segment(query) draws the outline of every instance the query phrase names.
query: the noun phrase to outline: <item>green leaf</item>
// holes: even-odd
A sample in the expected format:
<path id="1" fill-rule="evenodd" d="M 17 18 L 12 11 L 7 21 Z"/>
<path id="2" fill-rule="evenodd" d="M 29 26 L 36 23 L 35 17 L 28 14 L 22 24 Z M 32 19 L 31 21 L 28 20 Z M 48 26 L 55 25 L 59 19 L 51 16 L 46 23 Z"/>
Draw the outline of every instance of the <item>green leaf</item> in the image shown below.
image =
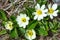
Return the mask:
<path id="1" fill-rule="evenodd" d="M 41 4 L 45 4 L 48 3 L 47 0 L 43 0 Z"/>
<path id="2" fill-rule="evenodd" d="M 46 31 L 48 31 L 49 30 L 48 21 L 43 20 L 39 22 L 39 26 L 43 26 Z"/>
<path id="3" fill-rule="evenodd" d="M 28 7 L 26 8 L 30 14 L 34 12 L 36 10 L 33 8 Z"/>
<path id="4" fill-rule="evenodd" d="M 5 11 L 4 11 L 0 9 L 0 18 L 5 21 L 7 21 L 7 19 Z"/>
<path id="5" fill-rule="evenodd" d="M 47 2 L 47 0 L 36 0 L 38 4 L 39 3 L 41 5 L 48 3 Z"/>
<path id="6" fill-rule="evenodd" d="M 11 31 L 10 36 L 13 38 L 18 38 L 18 35 L 16 27 L 15 29 Z"/>
<path id="7" fill-rule="evenodd" d="M 49 25 L 50 29 L 53 29 L 54 27 L 53 23 L 51 22 L 49 22 Z"/>
<path id="8" fill-rule="evenodd" d="M 6 22 L 4 21 L 2 21 L 3 28 L 5 26 Z"/>
<path id="9" fill-rule="evenodd" d="M 49 29 L 48 21 L 46 21 L 42 20 L 43 26 L 44 26 L 46 31 L 50 30 Z"/>
<path id="10" fill-rule="evenodd" d="M 12 21 L 15 21 L 16 20 L 16 16 L 12 15 L 10 17 Z"/>
<path id="11" fill-rule="evenodd" d="M 16 16 L 12 15 L 11 14 L 10 19 L 13 23 L 14 28 L 17 27 L 19 27 L 16 20 Z"/>
<path id="12" fill-rule="evenodd" d="M 57 9 L 59 10 L 58 14 L 59 13 L 60 14 L 60 4 Z"/>
<path id="13" fill-rule="evenodd" d="M 46 22 L 45 26 L 46 24 L 45 28 L 48 32 L 49 29 L 48 22 Z"/>
<path id="14" fill-rule="evenodd" d="M 57 30 L 50 30 L 54 33 L 57 33 Z"/>
<path id="15" fill-rule="evenodd" d="M 39 35 L 43 36 L 47 36 L 48 34 L 48 32 L 42 28 L 41 28 L 38 30 L 39 34 Z"/>
<path id="16" fill-rule="evenodd" d="M 36 3 L 41 3 L 41 0 L 35 0 L 38 2 Z"/>
<path id="17" fill-rule="evenodd" d="M 27 26 L 28 28 L 26 29 L 34 29 L 38 23 L 37 21 L 33 21 Z"/>
<path id="18" fill-rule="evenodd" d="M 36 10 L 33 8 L 28 8 L 30 7 L 26 8 L 27 14 L 28 16 L 32 18 L 32 13 Z"/>
<path id="19" fill-rule="evenodd" d="M 60 28 L 60 22 L 58 22 L 58 28 Z"/>
<path id="20" fill-rule="evenodd" d="M 7 33 L 6 30 L 2 30 L 1 32 L 0 30 L 0 35 L 6 34 Z"/>
<path id="21" fill-rule="evenodd" d="M 25 33 L 25 29 L 23 28 L 19 28 L 20 31 L 23 35 Z"/>

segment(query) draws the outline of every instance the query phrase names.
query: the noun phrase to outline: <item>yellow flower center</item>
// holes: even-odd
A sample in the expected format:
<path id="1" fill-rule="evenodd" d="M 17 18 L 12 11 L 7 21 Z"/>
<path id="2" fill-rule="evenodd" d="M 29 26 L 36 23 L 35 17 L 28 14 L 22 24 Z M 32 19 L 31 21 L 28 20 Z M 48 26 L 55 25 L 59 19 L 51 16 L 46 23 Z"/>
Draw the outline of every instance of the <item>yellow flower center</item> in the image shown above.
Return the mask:
<path id="1" fill-rule="evenodd" d="M 32 36 L 33 34 L 32 30 L 29 30 L 27 33 L 28 36 Z"/>
<path id="2" fill-rule="evenodd" d="M 9 27 L 12 28 L 12 23 L 8 23 Z"/>
<path id="3" fill-rule="evenodd" d="M 22 20 L 21 18 L 22 22 L 26 22 L 26 18 L 22 18 Z"/>
<path id="4" fill-rule="evenodd" d="M 48 11 L 48 13 L 53 14 L 54 11 L 51 7 Z"/>
<path id="5" fill-rule="evenodd" d="M 37 15 L 41 15 L 42 13 L 42 11 L 40 10 L 38 10 L 36 11 Z"/>

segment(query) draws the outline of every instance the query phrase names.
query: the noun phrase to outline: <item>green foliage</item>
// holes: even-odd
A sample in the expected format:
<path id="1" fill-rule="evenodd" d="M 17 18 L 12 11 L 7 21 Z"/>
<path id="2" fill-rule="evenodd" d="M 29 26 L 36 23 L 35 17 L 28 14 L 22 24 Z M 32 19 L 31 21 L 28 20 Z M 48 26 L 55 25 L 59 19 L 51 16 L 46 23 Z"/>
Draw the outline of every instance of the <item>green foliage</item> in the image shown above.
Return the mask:
<path id="1" fill-rule="evenodd" d="M 44 26 L 46 31 L 50 30 L 49 29 L 49 21 L 47 19 L 46 21 L 42 20 L 42 25 Z"/>
<path id="2" fill-rule="evenodd" d="M 27 29 L 34 29 L 38 23 L 37 21 L 32 21 L 27 27 Z"/>
<path id="3" fill-rule="evenodd" d="M 0 30 L 0 35 L 6 34 L 7 33 L 6 30 L 2 30 L 1 32 Z"/>
<path id="4" fill-rule="evenodd" d="M 54 33 L 56 33 L 58 28 L 60 28 L 59 26 L 60 24 L 59 25 L 60 21 L 59 23 L 55 18 L 53 21 L 54 22 L 49 22 L 49 26 L 51 31 Z"/>
<path id="5" fill-rule="evenodd" d="M 10 34 L 11 37 L 14 38 L 18 38 L 18 33 L 16 28 L 12 30 Z"/>
<path id="6" fill-rule="evenodd" d="M 39 35 L 43 36 L 47 36 L 48 34 L 48 33 L 43 26 L 41 26 L 38 31 L 39 33 Z"/>
<path id="7" fill-rule="evenodd" d="M 48 22 L 47 22 L 43 20 L 41 20 L 38 25 L 39 25 L 38 28 L 36 28 L 37 35 L 46 36 L 48 35 L 48 29 L 49 31 L 48 27 L 49 28 L 48 26 Z"/>
<path id="8" fill-rule="evenodd" d="M 19 28 L 19 32 L 23 35 L 25 34 L 25 29 L 23 28 Z"/>
<path id="9" fill-rule="evenodd" d="M 13 23 L 14 28 L 15 28 L 19 27 L 16 21 L 16 16 L 12 15 L 11 14 L 10 19 Z"/>
<path id="10" fill-rule="evenodd" d="M 30 7 L 26 8 L 26 14 L 31 18 L 33 18 L 33 16 L 31 16 L 32 14 L 35 10 L 34 8 L 28 8 Z"/>
<path id="11" fill-rule="evenodd" d="M 12 15 L 11 14 L 10 19 L 11 21 L 16 22 L 16 16 Z"/>
<path id="12" fill-rule="evenodd" d="M 0 9 L 0 18 L 5 21 L 7 21 L 6 12 L 4 10 Z"/>
<path id="13" fill-rule="evenodd" d="M 36 0 L 37 2 L 38 3 L 42 5 L 42 4 L 46 4 L 47 2 L 47 0 Z"/>
<path id="14" fill-rule="evenodd" d="M 59 5 L 57 9 L 59 10 L 58 14 L 59 13 L 60 14 L 60 7 Z"/>
<path id="15" fill-rule="evenodd" d="M 12 21 L 13 22 L 13 26 L 14 27 L 13 30 L 10 31 L 10 37 L 12 37 L 12 38 L 18 38 L 20 34 L 20 36 L 23 35 L 24 36 L 26 30 L 28 30 L 28 29 L 34 29 L 36 32 L 37 35 L 46 36 L 48 35 L 48 32 L 50 30 L 52 31 L 52 33 L 56 33 L 59 27 L 60 28 L 60 22 L 57 21 L 57 19 L 54 19 L 51 21 L 51 19 L 49 19 L 48 15 L 47 17 L 45 17 L 45 18 L 39 21 L 36 20 L 33 20 L 33 15 L 32 14 L 33 12 L 35 12 L 35 8 L 26 7 L 26 10 L 22 11 L 21 13 L 26 13 L 28 17 L 29 16 L 30 20 L 29 20 L 29 24 L 28 24 L 26 29 L 22 28 L 22 27 L 19 27 L 19 25 L 17 24 L 16 17 L 15 15 L 12 15 L 10 16 L 9 21 Z M 0 17 L 3 21 L 2 24 L 5 26 L 5 22 L 7 22 L 8 20 L 6 15 L 6 12 L 0 9 Z M 47 0 L 36 0 L 37 2 L 38 3 L 42 5 L 42 4 L 46 4 L 47 3 Z M 3 30 L 0 32 L 0 35 L 2 35 L 7 33 L 6 30 Z M 60 6 L 57 8 L 60 9 Z M 59 10 L 60 11 L 60 10 Z M 59 12 L 60 13 L 60 12 Z"/>

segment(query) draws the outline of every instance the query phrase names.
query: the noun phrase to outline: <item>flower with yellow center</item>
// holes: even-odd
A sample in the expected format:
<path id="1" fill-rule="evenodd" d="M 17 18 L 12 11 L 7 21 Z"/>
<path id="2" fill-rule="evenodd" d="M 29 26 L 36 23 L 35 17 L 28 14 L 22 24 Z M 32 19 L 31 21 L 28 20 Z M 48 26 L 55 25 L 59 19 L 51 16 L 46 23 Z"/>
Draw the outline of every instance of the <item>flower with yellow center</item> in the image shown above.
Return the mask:
<path id="1" fill-rule="evenodd" d="M 28 25 L 29 21 L 29 16 L 28 18 L 26 14 L 20 14 L 19 17 L 18 15 L 16 20 L 19 25 L 19 27 L 27 28 L 25 27 Z"/>
<path id="2" fill-rule="evenodd" d="M 35 19 L 40 20 L 47 16 L 46 11 L 47 13 L 48 9 L 45 9 L 45 5 L 42 5 L 41 8 L 39 4 L 38 3 L 35 7 L 35 9 L 36 11 L 32 14 L 35 15 L 34 18 L 34 20 L 37 20 Z"/>
<path id="3" fill-rule="evenodd" d="M 48 8 L 48 13 L 52 14 L 54 11 L 51 7 L 49 10 Z"/>
<path id="4" fill-rule="evenodd" d="M 40 10 L 38 10 L 36 11 L 37 15 L 41 15 L 42 13 L 42 11 Z"/>
<path id="5" fill-rule="evenodd" d="M 21 20 L 22 22 L 26 22 L 26 18 L 22 18 Z"/>
<path id="6" fill-rule="evenodd" d="M 11 30 L 13 29 L 13 25 L 12 27 L 13 23 L 11 21 L 7 21 L 9 22 L 6 22 L 5 27 L 6 29 Z"/>
<path id="7" fill-rule="evenodd" d="M 35 39 L 36 38 L 36 34 L 34 30 L 33 29 L 31 30 L 27 30 L 25 34 L 25 37 L 29 40 Z"/>
<path id="8" fill-rule="evenodd" d="M 58 10 L 56 10 L 57 8 L 57 4 L 52 4 L 54 5 L 49 4 L 48 7 L 48 13 L 47 14 L 51 17 L 49 18 L 53 19 L 53 16 L 57 16 Z"/>

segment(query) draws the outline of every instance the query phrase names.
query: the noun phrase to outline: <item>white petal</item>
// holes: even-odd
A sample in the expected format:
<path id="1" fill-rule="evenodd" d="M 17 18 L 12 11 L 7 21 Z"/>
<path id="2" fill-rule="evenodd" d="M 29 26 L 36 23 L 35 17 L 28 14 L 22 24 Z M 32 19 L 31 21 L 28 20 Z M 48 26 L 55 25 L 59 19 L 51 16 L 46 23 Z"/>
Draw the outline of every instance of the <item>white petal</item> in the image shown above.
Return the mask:
<path id="1" fill-rule="evenodd" d="M 25 17 L 28 15 L 24 14 L 22 15 Z"/>
<path id="2" fill-rule="evenodd" d="M 26 21 L 25 25 L 29 25 L 27 24 L 30 22 Z"/>
<path id="3" fill-rule="evenodd" d="M 32 37 L 32 39 L 35 39 L 36 38 L 36 34 L 35 33 Z"/>
<path id="4" fill-rule="evenodd" d="M 45 16 L 46 18 L 47 14 L 42 14 L 44 18 Z"/>
<path id="5" fill-rule="evenodd" d="M 45 7 L 45 5 L 42 5 L 41 9 L 43 10 Z"/>
<path id="6" fill-rule="evenodd" d="M 53 19 L 53 17 L 54 16 L 50 15 L 50 18 Z"/>
<path id="7" fill-rule="evenodd" d="M 39 18 L 43 19 L 45 17 L 42 16 Z"/>
<path id="8" fill-rule="evenodd" d="M 40 19 L 42 18 L 38 18 L 38 21 L 42 20 Z"/>
<path id="9" fill-rule="evenodd" d="M 39 16 L 38 19 L 39 22 L 42 18 L 43 20 L 43 16 Z"/>
<path id="10" fill-rule="evenodd" d="M 23 25 L 23 28 L 26 28 L 26 25 Z"/>
<path id="11" fill-rule="evenodd" d="M 7 29 L 9 28 L 7 23 L 5 26 L 6 30 Z"/>
<path id="12" fill-rule="evenodd" d="M 36 10 L 40 9 L 40 5 L 38 3 L 35 7 Z"/>
<path id="13" fill-rule="evenodd" d="M 25 36 L 28 40 L 32 40 L 31 39 L 26 33 Z"/>
<path id="14" fill-rule="evenodd" d="M 21 24 L 19 24 L 19 27 L 23 27 L 23 25 Z"/>
<path id="15" fill-rule="evenodd" d="M 20 26 L 21 27 L 26 28 L 26 24 L 25 23 L 21 23 Z"/>
<path id="16" fill-rule="evenodd" d="M 22 17 L 26 17 L 28 15 L 24 14 L 21 13 L 19 18 Z"/>
<path id="17" fill-rule="evenodd" d="M 27 17 L 25 18 L 28 20 L 31 18 Z"/>
<path id="18" fill-rule="evenodd" d="M 31 40 L 33 39 L 28 39 Z"/>
<path id="19" fill-rule="evenodd" d="M 56 10 L 55 13 L 58 13 L 59 10 Z"/>
<path id="20" fill-rule="evenodd" d="M 44 9 L 46 10 L 43 10 L 43 12 L 48 12 L 48 9 Z"/>
<path id="21" fill-rule="evenodd" d="M 38 16 L 36 16 L 38 15 L 34 16 L 34 20 L 36 20 Z"/>
<path id="22" fill-rule="evenodd" d="M 59 14 L 55 13 L 54 14 L 53 16 L 57 16 Z"/>
<path id="23" fill-rule="evenodd" d="M 51 7 L 51 2 L 48 6 L 49 10 Z"/>
<path id="24" fill-rule="evenodd" d="M 57 16 L 58 10 L 56 10 L 53 14 L 53 16 Z"/>
<path id="25" fill-rule="evenodd" d="M 24 16 L 22 13 L 19 15 L 23 17 Z"/>
<path id="26" fill-rule="evenodd" d="M 36 34 L 34 30 L 32 28 L 33 34 L 32 39 L 35 39 L 36 38 Z"/>
<path id="27" fill-rule="evenodd" d="M 36 12 L 33 12 L 32 15 L 36 15 Z"/>
<path id="28" fill-rule="evenodd" d="M 53 4 L 52 8 L 55 10 L 57 9 L 57 4 Z"/>

